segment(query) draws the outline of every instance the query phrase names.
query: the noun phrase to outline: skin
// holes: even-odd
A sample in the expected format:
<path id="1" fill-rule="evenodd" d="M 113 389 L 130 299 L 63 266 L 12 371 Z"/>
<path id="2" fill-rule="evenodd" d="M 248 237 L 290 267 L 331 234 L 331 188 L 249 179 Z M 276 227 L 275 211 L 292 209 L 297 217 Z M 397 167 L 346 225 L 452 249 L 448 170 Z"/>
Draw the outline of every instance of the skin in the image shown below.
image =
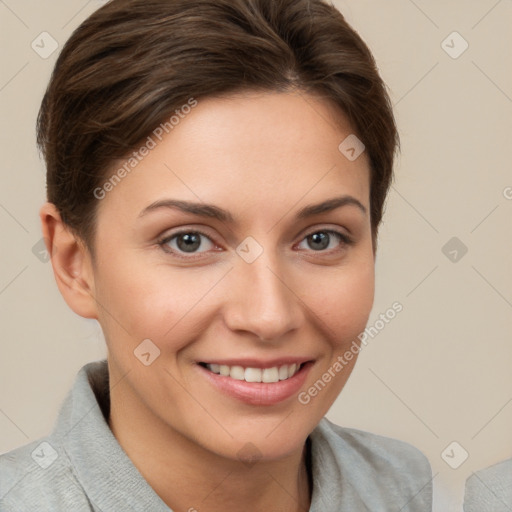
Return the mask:
<path id="1" fill-rule="evenodd" d="M 356 357 L 305 406 L 297 401 L 297 395 L 271 406 L 249 405 L 218 391 L 197 371 L 197 362 L 223 357 L 268 359 L 284 356 L 302 356 L 314 361 L 301 392 L 312 386 L 365 328 L 374 299 L 374 254 L 369 213 L 369 163 L 365 153 L 351 163 L 337 147 L 353 131 L 341 113 L 323 99 L 299 92 L 246 93 L 202 100 L 98 205 L 95 259 L 62 222 L 55 206 L 46 202 L 40 213 L 58 287 L 69 306 L 80 316 L 98 319 L 107 342 L 111 389 L 110 428 L 134 464 L 166 504 L 176 511 L 300 510 L 308 510 L 311 497 L 304 460 L 304 442 L 338 396 L 355 364 Z M 213 203 L 234 215 L 236 225 L 161 207 L 139 218 L 141 211 L 155 201 L 167 198 Z M 166 251 L 157 241 L 181 228 L 202 230 L 207 234 L 194 254 L 181 251 L 176 238 L 166 244 L 183 258 Z M 352 204 L 298 221 L 294 216 L 300 208 L 342 195 L 351 195 L 365 207 L 367 214 Z M 253 237 L 264 251 L 253 263 L 246 263 L 235 250 L 247 236 Z M 160 355 L 147 367 L 133 354 L 137 346 L 148 337 L 160 349 Z M 306 236 L 331 229 L 350 236 L 353 244 L 346 244 L 331 234 L 328 248 L 318 249 Z M 253 465 L 244 464 L 237 452 L 249 442 L 256 447 L 260 459 Z"/>

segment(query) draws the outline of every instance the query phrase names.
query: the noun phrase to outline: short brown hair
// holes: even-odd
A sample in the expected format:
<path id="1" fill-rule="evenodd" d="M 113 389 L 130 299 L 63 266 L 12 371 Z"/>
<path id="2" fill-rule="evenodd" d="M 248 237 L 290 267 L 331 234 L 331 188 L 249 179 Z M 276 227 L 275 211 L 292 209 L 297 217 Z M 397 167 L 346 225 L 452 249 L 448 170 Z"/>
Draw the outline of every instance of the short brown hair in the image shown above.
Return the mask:
<path id="1" fill-rule="evenodd" d="M 285 91 L 295 89 L 319 94 L 336 104 L 347 117 L 353 130 L 365 145 L 371 168 L 370 205 L 374 247 L 386 196 L 392 181 L 395 150 L 400 145 L 390 100 L 370 50 L 337 9 L 322 0 L 111 0 L 82 23 L 65 44 L 58 58 L 38 115 L 37 140 L 47 165 L 47 197 L 58 209 L 63 220 L 92 250 L 98 200 L 92 192 L 104 182 L 111 165 L 131 152 L 159 125 L 192 97 L 198 100 L 247 90 Z"/>

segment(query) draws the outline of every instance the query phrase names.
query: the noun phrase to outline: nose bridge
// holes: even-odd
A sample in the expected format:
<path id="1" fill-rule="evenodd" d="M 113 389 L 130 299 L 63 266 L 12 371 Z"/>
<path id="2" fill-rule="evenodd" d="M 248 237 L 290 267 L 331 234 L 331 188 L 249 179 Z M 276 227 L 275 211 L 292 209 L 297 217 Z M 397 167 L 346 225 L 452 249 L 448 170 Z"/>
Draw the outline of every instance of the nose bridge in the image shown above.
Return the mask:
<path id="1" fill-rule="evenodd" d="M 257 257 L 251 263 L 242 256 L 236 260 L 235 267 L 231 273 L 230 293 L 226 313 L 226 322 L 232 330 L 241 330 L 250 331 L 262 339 L 271 341 L 280 338 L 289 331 L 298 327 L 300 320 L 300 307 L 298 298 L 293 292 L 293 284 L 282 263 L 272 250 L 266 249 Z"/>

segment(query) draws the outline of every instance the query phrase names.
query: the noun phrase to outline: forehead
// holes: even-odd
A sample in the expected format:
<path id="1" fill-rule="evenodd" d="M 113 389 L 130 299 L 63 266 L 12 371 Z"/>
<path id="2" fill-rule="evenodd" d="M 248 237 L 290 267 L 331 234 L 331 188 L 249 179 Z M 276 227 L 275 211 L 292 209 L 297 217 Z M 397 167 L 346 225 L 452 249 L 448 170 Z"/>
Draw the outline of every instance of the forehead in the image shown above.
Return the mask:
<path id="1" fill-rule="evenodd" d="M 171 197 L 197 201 L 214 202 L 245 209 L 252 204 L 257 211 L 265 202 L 289 207 L 302 201 L 308 203 L 344 194 L 351 194 L 368 207 L 369 185 L 368 159 L 364 152 L 353 162 L 338 148 L 346 138 L 353 135 L 351 126 L 341 112 L 326 100 L 304 93 L 246 92 L 224 97 L 202 99 L 166 133 L 158 139 L 153 134 L 154 146 L 142 160 L 107 195 L 100 206 L 116 205 L 117 211 L 122 207 L 140 211 L 155 200 Z M 117 162 L 111 173 L 123 163 Z"/>

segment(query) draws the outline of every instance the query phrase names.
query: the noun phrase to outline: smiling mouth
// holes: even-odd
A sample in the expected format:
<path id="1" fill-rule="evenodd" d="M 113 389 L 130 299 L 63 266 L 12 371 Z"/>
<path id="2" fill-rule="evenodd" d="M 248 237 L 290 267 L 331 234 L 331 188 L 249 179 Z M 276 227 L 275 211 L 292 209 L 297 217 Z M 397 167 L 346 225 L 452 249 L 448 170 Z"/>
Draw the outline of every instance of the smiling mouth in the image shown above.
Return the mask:
<path id="1" fill-rule="evenodd" d="M 237 366 L 239 365 L 232 366 L 216 364 L 202 363 L 198 364 L 213 373 L 221 376 L 228 377 L 235 380 L 253 383 L 275 383 L 287 380 L 291 378 L 298 373 L 305 363 L 299 364 L 285 364 L 268 368 L 260 368 Z"/>

